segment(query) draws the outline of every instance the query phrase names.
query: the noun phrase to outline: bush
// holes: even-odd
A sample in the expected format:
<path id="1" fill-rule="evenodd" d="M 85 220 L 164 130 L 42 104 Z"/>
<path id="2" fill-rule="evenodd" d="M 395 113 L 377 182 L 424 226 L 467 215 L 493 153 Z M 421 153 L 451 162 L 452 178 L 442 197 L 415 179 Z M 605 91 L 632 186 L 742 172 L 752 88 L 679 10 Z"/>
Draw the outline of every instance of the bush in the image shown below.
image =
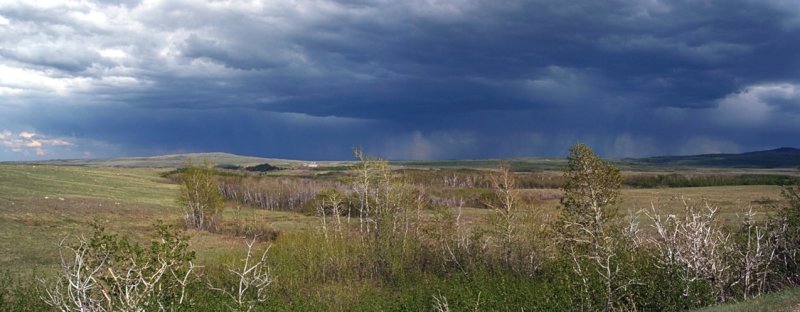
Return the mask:
<path id="1" fill-rule="evenodd" d="M 282 168 L 274 166 L 267 163 L 263 163 L 265 164 L 261 164 L 253 166 L 246 167 L 245 170 L 253 172 L 266 172 L 279 170 Z"/>
<path id="2" fill-rule="evenodd" d="M 160 223 L 155 225 L 157 234 L 148 247 L 144 248 L 137 243 L 130 242 L 126 237 L 106 233 L 103 228 L 95 224 L 93 235 L 88 239 L 80 238 L 73 244 L 61 243 L 61 267 L 62 271 L 57 280 L 51 282 L 45 281 L 44 302 L 54 308 L 66 311 L 105 311 L 112 310 L 135 311 L 162 309 L 169 307 L 177 307 L 185 304 L 186 295 L 185 290 L 192 277 L 194 252 L 188 250 L 188 237 L 175 228 Z"/>

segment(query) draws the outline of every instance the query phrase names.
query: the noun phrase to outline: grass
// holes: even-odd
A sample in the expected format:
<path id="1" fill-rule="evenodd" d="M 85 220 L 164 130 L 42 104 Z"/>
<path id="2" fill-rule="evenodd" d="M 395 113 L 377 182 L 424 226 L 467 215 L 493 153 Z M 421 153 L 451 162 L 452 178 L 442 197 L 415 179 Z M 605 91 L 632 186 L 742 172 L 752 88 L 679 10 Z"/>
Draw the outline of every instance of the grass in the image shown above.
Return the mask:
<path id="1" fill-rule="evenodd" d="M 728 304 L 718 305 L 696 310 L 698 312 L 765 312 L 769 311 L 780 312 L 793 312 L 800 311 L 800 287 L 769 294 L 742 302 Z"/>
<path id="2" fill-rule="evenodd" d="M 141 240 L 148 238 L 153 229 L 152 224 L 159 219 L 171 223 L 180 223 L 181 213 L 175 203 L 178 187 L 159 176 L 163 169 L 95 168 L 69 166 L 27 165 L 0 165 L 0 269 L 10 269 L 18 272 L 53 270 L 58 258 L 57 244 L 63 239 L 90 232 L 90 222 L 96 221 L 111 230 Z M 235 206 L 228 206 L 223 219 L 229 224 L 235 222 L 238 216 L 244 222 L 266 224 L 276 230 L 290 230 L 305 227 L 315 219 L 302 215 L 245 208 L 238 211 Z M 241 249 L 241 239 L 222 234 L 190 231 L 192 248 L 201 251 L 197 256 L 201 262 L 236 249 Z"/>
<path id="3" fill-rule="evenodd" d="M 53 199 L 69 197 L 97 198 L 113 200 L 129 203 L 138 203 L 171 206 L 175 199 L 176 186 L 168 183 L 157 175 L 157 169 L 135 169 L 95 168 L 60 166 L 36 165 L 0 165 L 0 197 L 4 200 L 42 198 Z"/>
<path id="4" fill-rule="evenodd" d="M 761 203 L 766 197 L 775 200 L 780 200 L 781 186 L 774 186 L 754 185 L 752 186 L 729 186 L 707 187 L 676 188 L 642 189 L 623 189 L 618 207 L 620 213 L 632 213 L 644 209 L 649 211 L 652 203 L 659 214 L 680 214 L 684 209 L 683 200 L 698 208 L 704 208 L 703 203 L 707 202 L 713 207 L 718 207 L 720 220 L 726 223 L 736 223 L 751 205 L 756 213 L 765 216 L 772 212 L 772 207 Z M 559 205 L 560 191 L 552 189 L 530 189 L 522 191 L 525 196 L 541 199 L 534 203 L 534 209 L 542 209 L 546 211 L 555 211 Z"/>

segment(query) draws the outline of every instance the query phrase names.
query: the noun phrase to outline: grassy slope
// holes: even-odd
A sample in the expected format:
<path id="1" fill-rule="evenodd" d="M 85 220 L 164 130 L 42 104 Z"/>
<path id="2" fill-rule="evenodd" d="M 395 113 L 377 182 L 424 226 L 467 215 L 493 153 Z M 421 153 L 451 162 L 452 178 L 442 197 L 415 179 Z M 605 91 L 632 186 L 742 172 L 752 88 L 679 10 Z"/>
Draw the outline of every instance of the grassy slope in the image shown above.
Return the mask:
<path id="1" fill-rule="evenodd" d="M 699 312 L 765 312 L 769 311 L 782 312 L 795 312 L 800 311 L 800 288 L 795 288 L 775 293 L 769 294 L 753 299 L 742 302 L 729 304 L 719 305 L 697 310 Z"/>
<path id="2" fill-rule="evenodd" d="M 165 180 L 157 176 L 158 170 L 152 169 L 134 169 L 124 170 L 105 168 L 90 168 L 40 165 L 0 165 L 0 198 L 9 199 L 27 199 L 59 196 L 113 199 L 133 203 L 154 204 L 168 206 L 173 204 L 176 189 L 175 185 L 167 184 Z"/>
<path id="3" fill-rule="evenodd" d="M 189 153 L 185 154 L 180 154 L 145 157 L 133 157 L 109 159 L 89 159 L 55 160 L 39 162 L 43 164 L 97 167 L 145 168 L 175 168 L 183 166 L 189 158 L 195 162 L 201 162 L 207 160 L 214 164 L 226 164 L 244 166 L 249 166 L 267 163 L 282 167 L 291 167 L 302 166 L 306 161 L 243 156 L 225 153 Z M 330 165 L 337 165 L 341 162 L 323 162 L 323 164 Z"/>
<path id="4" fill-rule="evenodd" d="M 52 269 L 57 260 L 57 243 L 63 238 L 88 233 L 91 221 L 96 220 L 111 230 L 136 239 L 146 239 L 151 232 L 153 223 L 157 220 L 178 224 L 182 216 L 175 204 L 177 186 L 158 176 L 161 170 L 149 169 L 96 168 L 63 166 L 25 165 L 0 165 L 0 269 L 7 268 L 26 271 L 32 269 L 47 270 Z M 237 210 L 232 207 L 225 212 L 225 219 L 232 223 L 238 217 L 245 222 L 254 222 L 270 224 L 277 229 L 291 229 L 303 226 L 311 219 L 301 215 L 250 209 Z M 202 232 L 191 232 L 193 248 L 199 251 L 200 260 L 211 258 L 241 249 L 240 240 L 225 235 Z"/>

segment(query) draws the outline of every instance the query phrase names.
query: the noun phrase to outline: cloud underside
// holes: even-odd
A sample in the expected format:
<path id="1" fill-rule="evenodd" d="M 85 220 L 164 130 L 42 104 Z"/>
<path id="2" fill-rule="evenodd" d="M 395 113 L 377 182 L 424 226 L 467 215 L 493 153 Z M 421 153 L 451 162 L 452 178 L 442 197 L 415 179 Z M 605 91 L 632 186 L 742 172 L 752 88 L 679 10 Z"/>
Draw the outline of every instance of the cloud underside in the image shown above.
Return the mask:
<path id="1" fill-rule="evenodd" d="M 236 153 L 295 158 L 346 159 L 353 144 L 388 157 L 417 159 L 541 155 L 563 155 L 570 143 L 587 142 L 605 155 L 618 157 L 722 151 L 731 152 L 795 144 L 800 127 L 800 6 L 784 1 L 573 1 L 568 4 L 550 1 L 280 1 L 185 1 L 45 2 L 15 2 L 0 4 L 0 123 L 20 141 L 19 132 L 46 133 L 49 138 L 71 138 L 70 152 L 112 156 L 169 152 L 222 150 Z M 64 144 L 51 152 L 39 141 L 50 158 L 68 154 Z M 9 147 L 0 157 L 13 158 L 22 147 Z"/>

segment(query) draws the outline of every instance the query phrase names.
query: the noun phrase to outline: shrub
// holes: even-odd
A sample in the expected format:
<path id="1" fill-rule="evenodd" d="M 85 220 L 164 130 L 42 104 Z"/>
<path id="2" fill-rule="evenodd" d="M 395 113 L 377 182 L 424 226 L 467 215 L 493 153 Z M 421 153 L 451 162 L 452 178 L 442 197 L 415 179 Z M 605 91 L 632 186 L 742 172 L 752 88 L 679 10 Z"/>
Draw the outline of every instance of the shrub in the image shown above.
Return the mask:
<path id="1" fill-rule="evenodd" d="M 131 242 L 126 237 L 106 233 L 103 228 L 95 224 L 93 235 L 88 239 L 80 238 L 73 244 L 61 243 L 61 273 L 54 282 L 43 281 L 45 288 L 44 302 L 54 308 L 64 311 L 109 311 L 113 310 L 138 311 L 161 309 L 183 305 L 186 298 L 186 287 L 192 279 L 194 252 L 188 250 L 188 237 L 175 228 L 159 223 L 156 227 L 157 235 L 147 248 Z"/>
<path id="2" fill-rule="evenodd" d="M 253 166 L 249 166 L 245 168 L 245 170 L 253 172 L 266 172 L 279 170 L 282 168 L 275 166 L 271 165 L 267 163 L 263 163 L 265 164 L 261 164 Z"/>

